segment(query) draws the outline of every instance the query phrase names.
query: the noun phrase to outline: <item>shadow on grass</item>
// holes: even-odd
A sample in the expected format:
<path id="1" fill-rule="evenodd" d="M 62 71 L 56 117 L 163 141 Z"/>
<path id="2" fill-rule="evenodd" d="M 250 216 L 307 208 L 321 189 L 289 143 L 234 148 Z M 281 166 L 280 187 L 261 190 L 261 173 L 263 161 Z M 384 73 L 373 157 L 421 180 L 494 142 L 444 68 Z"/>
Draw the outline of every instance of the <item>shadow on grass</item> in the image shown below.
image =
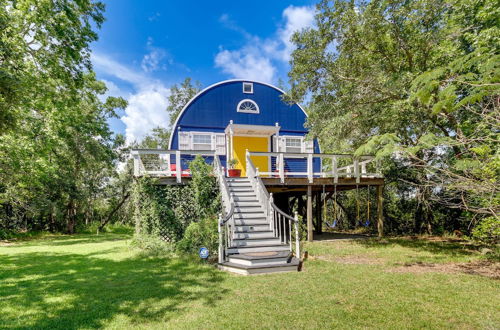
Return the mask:
<path id="1" fill-rule="evenodd" d="M 464 241 L 434 241 L 424 238 L 390 238 L 386 239 L 377 239 L 359 240 L 355 242 L 366 247 L 381 248 L 389 248 L 396 245 L 407 248 L 430 252 L 436 255 L 442 255 L 455 257 L 460 256 L 468 256 L 477 255 L 477 247 L 469 244 L 466 245 Z"/>
<path id="2" fill-rule="evenodd" d="M 183 310 L 185 303 L 195 300 L 205 304 L 215 304 L 226 292 L 219 287 L 225 276 L 215 269 L 184 260 L 175 259 L 143 258 L 138 257 L 117 261 L 104 258 L 107 253 L 112 253 L 115 249 L 111 249 L 85 255 L 66 253 L 27 253 L 11 256 L 0 256 L 0 298 L 5 312 L 0 317 L 0 324 L 9 328 L 26 329 L 30 328 L 69 329 L 102 327 L 106 321 L 125 315 L 135 322 L 143 322 L 166 321 Z M 26 317 L 21 316 L 26 312 Z"/>

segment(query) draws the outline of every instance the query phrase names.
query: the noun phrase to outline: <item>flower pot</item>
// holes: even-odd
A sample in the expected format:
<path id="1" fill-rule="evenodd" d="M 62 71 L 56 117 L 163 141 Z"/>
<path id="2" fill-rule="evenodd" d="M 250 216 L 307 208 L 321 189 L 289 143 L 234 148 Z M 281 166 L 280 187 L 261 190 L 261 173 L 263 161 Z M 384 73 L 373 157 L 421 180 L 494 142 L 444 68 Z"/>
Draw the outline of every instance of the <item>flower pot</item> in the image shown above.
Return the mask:
<path id="1" fill-rule="evenodd" d="M 231 177 L 240 177 L 241 175 L 241 169 L 228 169 L 228 176 Z"/>

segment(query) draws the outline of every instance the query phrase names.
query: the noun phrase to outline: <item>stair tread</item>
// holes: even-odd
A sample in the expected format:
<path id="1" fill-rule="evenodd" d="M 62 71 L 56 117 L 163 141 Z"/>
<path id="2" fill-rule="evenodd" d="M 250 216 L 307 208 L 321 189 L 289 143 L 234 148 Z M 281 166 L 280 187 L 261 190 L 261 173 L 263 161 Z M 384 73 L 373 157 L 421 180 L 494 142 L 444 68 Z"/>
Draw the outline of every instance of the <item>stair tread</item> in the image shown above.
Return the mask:
<path id="1" fill-rule="evenodd" d="M 276 240 L 280 238 L 278 237 L 258 237 L 254 238 L 246 237 L 244 238 L 233 238 L 233 241 L 237 240 L 238 241 L 255 240 Z"/>
<path id="2" fill-rule="evenodd" d="M 235 268 L 244 269 L 251 269 L 272 268 L 277 268 L 298 266 L 300 262 L 299 261 L 298 259 L 294 257 L 289 263 L 281 264 L 276 264 L 268 265 L 264 264 L 260 265 L 246 265 L 227 262 L 220 263 L 220 265 L 227 266 Z"/>
<path id="3" fill-rule="evenodd" d="M 291 253 L 288 251 L 276 251 L 276 255 L 271 255 L 255 256 L 244 254 L 232 254 L 231 253 L 230 258 L 245 260 L 253 260 L 270 259 L 283 258 L 287 258 L 291 257 Z"/>
<path id="4" fill-rule="evenodd" d="M 278 243 L 276 244 L 266 244 L 262 245 L 244 246 L 230 246 L 229 249 L 235 248 L 239 249 L 244 248 L 254 248 L 271 247 L 269 248 L 276 247 L 289 247 L 289 245 L 288 244 L 284 244 Z"/>

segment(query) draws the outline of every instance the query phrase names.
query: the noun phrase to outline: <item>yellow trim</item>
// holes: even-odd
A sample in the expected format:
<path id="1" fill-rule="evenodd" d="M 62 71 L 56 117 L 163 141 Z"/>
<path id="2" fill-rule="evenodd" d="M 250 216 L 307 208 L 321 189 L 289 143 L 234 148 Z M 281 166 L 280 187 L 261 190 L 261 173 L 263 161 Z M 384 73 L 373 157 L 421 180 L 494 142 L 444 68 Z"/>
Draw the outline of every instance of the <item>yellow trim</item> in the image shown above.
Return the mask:
<path id="1" fill-rule="evenodd" d="M 246 175 L 246 150 L 258 152 L 269 152 L 269 137 L 261 137 L 239 136 L 233 136 L 233 141 L 232 146 L 233 150 L 233 157 L 238 160 L 238 165 L 234 167 L 242 170 L 242 176 L 245 177 Z M 251 159 L 256 168 L 259 168 L 259 171 L 268 172 L 268 157 L 262 156 L 252 156 Z"/>

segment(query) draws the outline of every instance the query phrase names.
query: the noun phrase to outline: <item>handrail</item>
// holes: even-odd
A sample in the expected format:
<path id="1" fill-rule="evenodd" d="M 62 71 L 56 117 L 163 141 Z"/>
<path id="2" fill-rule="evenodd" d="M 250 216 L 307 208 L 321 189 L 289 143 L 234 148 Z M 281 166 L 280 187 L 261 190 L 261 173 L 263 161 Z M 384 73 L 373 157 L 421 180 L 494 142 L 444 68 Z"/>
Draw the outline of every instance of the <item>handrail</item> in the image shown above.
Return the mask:
<path id="1" fill-rule="evenodd" d="M 273 208 L 275 210 L 286 218 L 292 221 L 297 222 L 298 222 L 298 220 L 291 216 L 285 213 L 278 207 L 272 202 L 270 204 Z"/>
<path id="2" fill-rule="evenodd" d="M 219 216 L 218 226 L 219 244 L 219 248 L 218 255 L 219 263 L 223 263 L 226 258 L 226 249 L 232 245 L 235 225 L 234 220 L 235 203 L 234 202 L 230 195 L 229 189 L 223 168 L 218 155 L 214 155 L 214 170 L 221 192 L 223 203 L 227 214 L 223 217 L 221 213 Z"/>

